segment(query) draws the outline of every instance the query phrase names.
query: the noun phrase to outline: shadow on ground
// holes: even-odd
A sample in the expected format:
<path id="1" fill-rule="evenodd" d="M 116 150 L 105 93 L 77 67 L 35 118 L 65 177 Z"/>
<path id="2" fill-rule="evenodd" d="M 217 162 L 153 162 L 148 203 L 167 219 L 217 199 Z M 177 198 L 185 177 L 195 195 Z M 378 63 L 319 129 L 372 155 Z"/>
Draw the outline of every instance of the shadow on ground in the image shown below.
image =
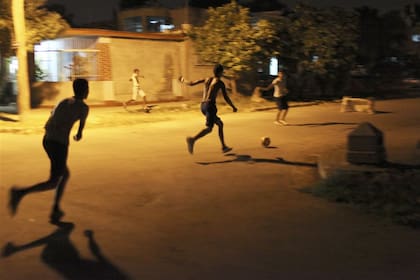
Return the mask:
<path id="1" fill-rule="evenodd" d="M 321 123 L 313 123 L 295 124 L 288 124 L 288 126 L 323 126 L 340 125 L 357 125 L 360 123 L 348 122 L 325 122 Z"/>
<path id="2" fill-rule="evenodd" d="M 13 122 L 18 122 L 18 121 L 9 117 L 5 116 L 4 116 L 0 114 L 0 121 Z"/>
<path id="3" fill-rule="evenodd" d="M 271 159 L 261 158 L 253 158 L 252 156 L 248 155 L 238 155 L 234 153 L 230 153 L 232 154 L 228 154 L 225 156 L 233 156 L 234 158 L 226 160 L 221 161 L 205 162 L 197 162 L 197 164 L 204 165 L 220 164 L 236 162 L 260 163 L 270 163 L 286 165 L 303 166 L 316 168 L 317 164 L 315 163 L 305 162 L 289 161 L 282 158 Z"/>
<path id="4" fill-rule="evenodd" d="M 95 259 L 90 259 L 82 258 L 78 250 L 71 241 L 70 236 L 75 227 L 74 223 L 68 222 L 59 222 L 55 224 L 58 228 L 50 234 L 28 243 L 20 245 L 16 245 L 9 241 L 2 250 L 2 257 L 8 257 L 19 252 L 35 248 L 40 246 L 44 247 L 41 254 L 41 260 L 51 268 L 57 272 L 65 279 L 128 279 L 130 278 L 114 265 L 103 255 L 99 246 L 94 238 L 94 232 L 91 230 L 85 230 L 84 234 L 87 239 L 89 248 Z"/>

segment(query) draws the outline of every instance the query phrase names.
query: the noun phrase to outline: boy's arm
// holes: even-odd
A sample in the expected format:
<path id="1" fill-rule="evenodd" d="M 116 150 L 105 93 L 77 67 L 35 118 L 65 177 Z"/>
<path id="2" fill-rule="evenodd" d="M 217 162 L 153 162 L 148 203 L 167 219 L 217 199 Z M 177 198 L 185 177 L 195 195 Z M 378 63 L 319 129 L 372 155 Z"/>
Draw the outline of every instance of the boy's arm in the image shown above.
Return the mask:
<path id="1" fill-rule="evenodd" d="M 182 84 L 185 84 L 189 86 L 193 86 L 201 83 L 204 83 L 205 79 L 201 79 L 193 81 L 189 81 L 185 80 L 185 79 L 182 75 L 181 77 L 180 75 L 179 80 Z"/>
<path id="2" fill-rule="evenodd" d="M 226 88 L 224 83 L 222 83 L 221 88 L 223 96 L 226 102 L 232 107 L 233 111 L 233 112 L 237 112 L 237 109 L 234 105 L 227 93 Z"/>
<path id="3" fill-rule="evenodd" d="M 89 112 L 89 108 L 87 106 L 87 108 L 81 118 L 80 118 L 78 131 L 76 135 L 73 137 L 75 141 L 78 141 L 82 139 L 82 135 L 83 131 L 86 121 Z"/>
<path id="4" fill-rule="evenodd" d="M 274 86 L 274 84 L 272 83 L 266 87 L 260 87 L 260 90 L 267 91 L 273 88 Z"/>

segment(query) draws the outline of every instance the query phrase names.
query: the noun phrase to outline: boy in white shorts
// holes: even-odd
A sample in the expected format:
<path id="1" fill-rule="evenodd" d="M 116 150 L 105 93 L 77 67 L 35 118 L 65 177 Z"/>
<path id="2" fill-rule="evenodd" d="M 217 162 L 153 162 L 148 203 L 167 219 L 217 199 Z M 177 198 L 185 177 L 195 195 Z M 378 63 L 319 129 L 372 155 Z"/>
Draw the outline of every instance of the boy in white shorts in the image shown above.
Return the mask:
<path id="1" fill-rule="evenodd" d="M 135 102 L 137 98 L 137 96 L 139 96 L 143 99 L 144 109 L 147 110 L 148 108 L 147 104 L 146 95 L 144 91 L 140 88 L 139 78 L 141 77 L 144 78 L 144 76 L 140 75 L 140 70 L 136 68 L 136 69 L 133 70 L 133 73 L 130 79 L 128 80 L 132 82 L 132 95 L 131 99 L 126 102 L 123 102 L 124 109 L 125 108 L 126 108 L 128 104 Z"/>

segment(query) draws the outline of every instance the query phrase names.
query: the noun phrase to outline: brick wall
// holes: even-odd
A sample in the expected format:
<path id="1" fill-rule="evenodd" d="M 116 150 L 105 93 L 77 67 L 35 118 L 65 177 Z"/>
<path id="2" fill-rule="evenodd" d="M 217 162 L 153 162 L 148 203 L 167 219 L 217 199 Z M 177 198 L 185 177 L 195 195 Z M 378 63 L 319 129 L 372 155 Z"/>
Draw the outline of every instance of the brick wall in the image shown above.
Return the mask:
<path id="1" fill-rule="evenodd" d="M 112 73 L 111 69 L 112 69 L 110 54 L 110 50 L 109 43 L 104 43 L 98 42 L 95 47 L 99 50 L 98 57 L 98 71 L 99 79 L 97 80 L 104 81 L 108 81 L 112 80 Z"/>

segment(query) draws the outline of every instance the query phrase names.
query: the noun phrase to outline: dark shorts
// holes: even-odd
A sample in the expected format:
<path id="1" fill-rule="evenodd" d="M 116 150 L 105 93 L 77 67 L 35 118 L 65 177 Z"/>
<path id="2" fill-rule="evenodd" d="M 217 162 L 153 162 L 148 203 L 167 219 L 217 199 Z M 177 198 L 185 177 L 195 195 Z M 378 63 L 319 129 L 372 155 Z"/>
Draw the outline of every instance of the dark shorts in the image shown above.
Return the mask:
<path id="1" fill-rule="evenodd" d="M 277 106 L 279 110 L 285 110 L 289 108 L 288 99 L 287 94 L 286 96 L 276 97 L 275 99 Z"/>
<path id="2" fill-rule="evenodd" d="M 67 169 L 68 146 L 64 144 L 55 141 L 47 140 L 44 136 L 43 142 L 43 146 L 50 160 L 51 165 L 50 174 L 50 178 L 56 178 L 64 175 Z"/>
<path id="3" fill-rule="evenodd" d="M 217 108 L 215 104 L 208 102 L 202 102 L 201 105 L 201 111 L 206 117 L 206 126 L 211 128 L 215 125 L 214 124 L 220 121 L 220 119 L 217 115 Z"/>

